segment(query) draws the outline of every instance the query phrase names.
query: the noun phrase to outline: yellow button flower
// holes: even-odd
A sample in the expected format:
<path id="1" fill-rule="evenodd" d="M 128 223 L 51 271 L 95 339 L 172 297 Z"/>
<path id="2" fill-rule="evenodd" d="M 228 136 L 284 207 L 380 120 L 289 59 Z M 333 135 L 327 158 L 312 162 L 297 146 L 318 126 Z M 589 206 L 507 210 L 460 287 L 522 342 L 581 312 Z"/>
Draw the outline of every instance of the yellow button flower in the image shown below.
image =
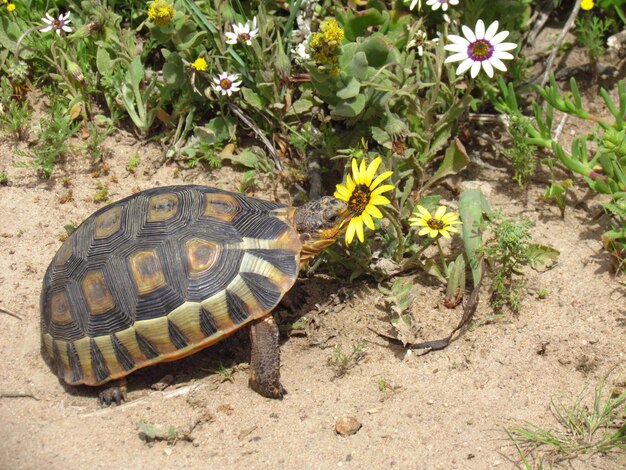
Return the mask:
<path id="1" fill-rule="evenodd" d="M 581 8 L 584 10 L 590 10 L 595 6 L 593 0 L 582 0 L 581 3 Z"/>
<path id="2" fill-rule="evenodd" d="M 199 71 L 203 71 L 207 69 L 208 65 L 208 64 L 204 58 L 200 57 L 198 57 L 191 65 L 195 70 Z"/>
<path id="3" fill-rule="evenodd" d="M 170 22 L 174 15 L 175 11 L 174 7 L 165 0 L 155 0 L 150 3 L 148 11 L 148 16 L 154 23 L 160 27 L 162 27 L 166 25 Z"/>
<path id="4" fill-rule="evenodd" d="M 356 234 L 360 242 L 364 243 L 364 225 L 373 230 L 375 227 L 372 218 L 382 218 L 384 214 L 375 206 L 390 204 L 390 200 L 380 194 L 394 189 L 393 184 L 379 185 L 392 175 L 393 171 L 387 171 L 374 178 L 374 176 L 382 161 L 381 157 L 377 157 L 366 167 L 365 158 L 358 164 L 356 159 L 352 159 L 352 176 L 348 174 L 345 185 L 337 184 L 334 196 L 348 203 L 351 218 L 345 236 L 346 244 L 350 244 Z"/>
<path id="5" fill-rule="evenodd" d="M 15 4 L 11 3 L 9 3 L 6 7 L 7 11 L 11 12 L 15 10 L 16 8 Z"/>
<path id="6" fill-rule="evenodd" d="M 435 238 L 440 235 L 446 238 L 450 238 L 450 233 L 457 233 L 458 229 L 453 225 L 462 224 L 456 213 L 452 212 L 446 213 L 446 206 L 439 206 L 433 216 L 427 209 L 418 204 L 414 213 L 414 217 L 408 219 L 411 226 L 423 227 L 417 234 L 421 236 L 428 234 L 431 238 Z"/>

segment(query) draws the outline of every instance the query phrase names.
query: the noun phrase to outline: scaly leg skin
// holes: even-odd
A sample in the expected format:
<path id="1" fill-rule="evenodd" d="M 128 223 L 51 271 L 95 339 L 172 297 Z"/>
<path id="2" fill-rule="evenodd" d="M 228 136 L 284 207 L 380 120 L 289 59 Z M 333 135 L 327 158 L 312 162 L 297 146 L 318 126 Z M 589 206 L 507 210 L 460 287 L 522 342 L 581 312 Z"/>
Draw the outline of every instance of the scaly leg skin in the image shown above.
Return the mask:
<path id="1" fill-rule="evenodd" d="M 126 400 L 127 388 L 127 382 L 126 378 L 123 378 L 99 392 L 98 396 L 101 406 L 109 406 L 114 403 L 117 405 L 121 405 L 122 402 Z"/>
<path id="2" fill-rule="evenodd" d="M 272 315 L 271 314 L 263 318 L 252 323 L 250 328 L 251 346 L 250 374 L 249 385 L 251 388 L 261 395 L 270 398 L 280 398 L 287 393 L 280 383 L 280 366 L 279 333 L 278 327 Z"/>

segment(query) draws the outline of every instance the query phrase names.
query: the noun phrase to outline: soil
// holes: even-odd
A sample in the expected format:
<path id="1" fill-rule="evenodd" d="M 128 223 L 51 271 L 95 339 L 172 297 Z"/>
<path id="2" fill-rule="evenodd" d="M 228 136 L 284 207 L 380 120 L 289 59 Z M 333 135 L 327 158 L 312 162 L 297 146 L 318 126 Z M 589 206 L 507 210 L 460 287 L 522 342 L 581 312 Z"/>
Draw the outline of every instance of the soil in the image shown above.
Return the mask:
<path id="1" fill-rule="evenodd" d="M 104 204 L 93 202 L 97 183 L 107 183 L 111 201 L 154 186 L 193 183 L 238 190 L 242 173 L 227 167 L 211 172 L 158 164 L 163 150 L 120 132 L 105 141 L 106 165 L 93 166 L 81 152 L 82 142 L 76 138 L 70 159 L 57 166 L 50 181 L 39 180 L 31 168 L 20 168 L 16 149 L 24 145 L 0 135 L 0 170 L 7 170 L 11 184 L 0 187 L 0 307 L 19 316 L 0 313 L 0 468 L 12 469 L 149 468 L 365 468 L 458 469 L 515 468 L 520 459 L 503 429 L 528 422 L 549 429 L 558 429 L 549 407 L 552 398 L 569 404 L 585 390 L 587 399 L 600 379 L 608 374 L 607 387 L 625 383 L 626 323 L 626 292 L 610 270 L 610 258 L 599 240 L 606 226 L 600 214 L 600 199 L 580 189 L 574 190 L 563 219 L 557 207 L 541 202 L 547 179 L 541 174 L 522 192 L 501 158 L 482 156 L 487 166 L 473 164 L 459 177 L 459 187 L 481 186 L 491 207 L 510 217 L 526 216 L 534 222 L 533 240 L 561 251 L 557 266 L 545 272 L 527 271 L 527 292 L 520 315 L 493 315 L 486 286 L 480 296 L 474 325 L 444 350 L 421 355 L 391 344 L 372 331 L 389 331 L 391 314 L 375 284 L 366 280 L 344 285 L 319 273 L 301 281 L 308 298 L 296 315 L 307 327 L 282 339 L 282 382 L 289 393 L 281 400 L 265 399 L 248 388 L 248 340 L 245 331 L 183 360 L 144 369 L 130 376 L 128 401 L 120 406 L 100 408 L 96 389 L 63 387 L 40 356 L 39 295 L 43 274 L 60 244 L 67 224 L 77 224 Z M 457 324 L 462 308 L 443 308 L 443 287 L 420 276 L 414 278 L 416 298 L 410 311 L 420 328 L 419 340 L 439 339 Z M 559 465 L 574 468 L 626 469 L 625 453 L 582 457 Z M 289 203 L 287 192 L 263 191 L 263 180 L 256 194 Z M 349 358 L 343 372 L 332 363 L 338 346 Z M 133 155 L 141 155 L 140 166 L 132 173 L 125 168 Z M 275 314 L 283 325 L 294 322 L 293 316 L 280 309 Z M 564 136 L 580 134 L 579 122 L 568 122 Z M 166 435 L 173 429 L 177 438 L 151 440 L 149 434 Z M 339 421 L 347 435 L 335 432 Z M 547 298 L 537 296 L 540 289 L 547 289 Z M 454 197 L 442 190 L 454 208 Z"/>

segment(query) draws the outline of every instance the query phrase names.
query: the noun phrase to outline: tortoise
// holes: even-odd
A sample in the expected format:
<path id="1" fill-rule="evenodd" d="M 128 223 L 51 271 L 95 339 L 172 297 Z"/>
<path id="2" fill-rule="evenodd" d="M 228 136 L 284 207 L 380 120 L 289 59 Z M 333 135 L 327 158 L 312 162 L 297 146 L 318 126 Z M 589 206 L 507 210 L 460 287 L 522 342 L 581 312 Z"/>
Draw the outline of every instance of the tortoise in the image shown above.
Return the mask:
<path id="1" fill-rule="evenodd" d="M 271 312 L 295 283 L 301 266 L 341 236 L 350 217 L 345 201 L 327 196 L 299 207 L 290 207 L 206 186 L 187 185 L 154 188 L 140 192 L 98 210 L 84 221 L 61 246 L 46 271 L 41 296 L 41 327 L 43 355 L 63 382 L 69 385 L 100 386 L 114 380 L 114 385 L 101 391 L 99 397 L 102 404 L 120 403 L 125 397 L 125 377 L 138 369 L 187 356 L 216 343 L 243 327 L 250 325 L 251 350 L 249 387 L 265 397 L 280 398 L 286 392 L 280 383 L 278 329 Z"/>

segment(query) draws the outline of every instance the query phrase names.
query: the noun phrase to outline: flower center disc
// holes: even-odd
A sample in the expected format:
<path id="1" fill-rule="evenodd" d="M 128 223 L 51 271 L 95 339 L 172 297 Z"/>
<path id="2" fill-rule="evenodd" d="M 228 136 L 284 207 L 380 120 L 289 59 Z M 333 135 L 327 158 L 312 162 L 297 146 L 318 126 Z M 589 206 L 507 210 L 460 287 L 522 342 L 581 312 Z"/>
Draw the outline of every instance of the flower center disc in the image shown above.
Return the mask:
<path id="1" fill-rule="evenodd" d="M 225 79 L 220 80 L 220 87 L 225 90 L 231 89 L 230 88 L 232 83 L 229 79 L 223 78 Z"/>
<path id="2" fill-rule="evenodd" d="M 477 61 L 481 61 L 488 60 L 492 56 L 493 52 L 493 47 L 487 40 L 481 39 L 471 43 L 468 47 L 468 54 L 472 60 Z"/>
<path id="3" fill-rule="evenodd" d="M 365 209 L 369 201 L 369 190 L 367 186 L 361 185 L 357 185 L 350 197 L 348 204 L 350 212 L 354 215 L 360 215 Z"/>
<path id="4" fill-rule="evenodd" d="M 441 230 L 443 229 L 445 225 L 443 221 L 434 218 L 430 218 L 427 222 L 428 227 L 435 230 Z"/>
<path id="5" fill-rule="evenodd" d="M 248 33 L 241 33 L 239 36 L 244 42 L 250 40 L 251 38 L 250 34 Z"/>

